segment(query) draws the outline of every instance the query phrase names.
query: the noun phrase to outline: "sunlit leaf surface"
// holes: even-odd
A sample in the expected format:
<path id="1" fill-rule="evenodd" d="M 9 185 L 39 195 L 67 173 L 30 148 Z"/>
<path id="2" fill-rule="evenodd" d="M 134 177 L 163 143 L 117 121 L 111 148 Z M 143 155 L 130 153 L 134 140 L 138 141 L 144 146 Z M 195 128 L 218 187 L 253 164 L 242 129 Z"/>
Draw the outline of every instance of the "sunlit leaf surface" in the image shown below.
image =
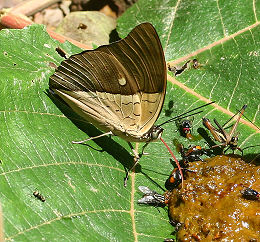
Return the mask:
<path id="1" fill-rule="evenodd" d="M 126 142 L 116 137 L 106 137 L 90 142 L 86 145 L 75 145 L 70 142 L 101 134 L 98 130 L 85 122 L 60 101 L 52 97 L 48 91 L 48 80 L 54 69 L 50 63 L 58 64 L 63 60 L 54 50 L 59 44 L 69 55 L 82 51 L 68 43 L 62 45 L 51 39 L 42 26 L 32 26 L 23 30 L 0 30 L 0 122 L 1 126 L 0 165 L 0 199 L 3 209 L 5 233 L 6 240 L 23 241 L 34 241 L 38 240 L 57 241 L 161 241 L 172 236 L 173 227 L 169 224 L 167 210 L 137 205 L 137 201 L 142 196 L 138 191 L 138 186 L 143 185 L 162 193 L 165 181 L 172 169 L 167 151 L 161 142 L 154 142 L 146 148 L 149 155 L 141 157 L 141 168 L 131 175 L 126 189 L 123 185 L 125 169 L 131 167 L 133 160 Z M 222 124 L 231 117 L 229 112 L 236 113 L 244 104 L 248 104 L 246 115 L 251 121 L 260 126 L 259 114 L 260 94 L 259 83 L 260 55 L 259 3 L 254 1 L 152 1 L 140 0 L 119 19 L 119 33 L 123 38 L 136 24 L 147 21 L 153 23 L 159 34 L 164 48 L 167 61 L 172 65 L 180 66 L 188 60 L 196 57 L 201 65 L 200 69 L 188 69 L 175 78 L 169 78 L 164 108 L 157 123 L 205 103 L 205 99 L 215 101 L 218 106 L 205 108 L 203 113 L 194 118 L 193 136 L 198 136 L 198 129 L 203 128 L 201 121 L 203 115 L 211 119 L 215 118 Z M 207 147 L 205 140 L 190 141 L 180 136 L 175 123 L 166 124 L 163 136 L 179 158 L 181 156 L 175 151 L 174 139 L 186 146 L 197 144 Z M 259 144 L 259 133 L 256 127 L 247 123 L 240 123 L 238 127 L 240 148 Z M 246 157 L 255 157 L 259 152 L 259 146 L 245 150 Z M 45 197 L 46 201 L 42 202 L 33 196 L 33 191 L 37 191 Z"/>

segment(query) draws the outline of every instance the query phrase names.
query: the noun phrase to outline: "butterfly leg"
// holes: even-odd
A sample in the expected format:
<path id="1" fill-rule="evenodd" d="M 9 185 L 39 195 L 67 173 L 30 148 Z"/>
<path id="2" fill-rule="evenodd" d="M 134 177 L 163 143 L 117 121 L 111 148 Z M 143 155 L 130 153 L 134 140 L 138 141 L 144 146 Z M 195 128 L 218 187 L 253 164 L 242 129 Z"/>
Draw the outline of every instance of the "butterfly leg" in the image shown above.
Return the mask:
<path id="1" fill-rule="evenodd" d="M 134 148 L 130 142 L 128 142 L 128 144 L 132 151 L 133 152 L 135 161 L 138 161 L 140 158 L 138 153 Z"/>
<path id="2" fill-rule="evenodd" d="M 126 173 L 126 177 L 124 179 L 124 186 L 126 187 L 127 186 L 127 182 L 129 175 L 130 172 L 133 171 L 136 166 L 139 162 L 139 158 L 138 160 L 136 160 L 134 164 Z"/>
<path id="3" fill-rule="evenodd" d="M 73 144 L 81 144 L 91 140 L 99 138 L 105 136 L 114 134 L 111 132 L 113 131 L 108 131 L 110 132 L 104 133 L 103 134 L 93 137 L 91 137 L 87 139 L 80 141 L 72 141 Z"/>
<path id="4" fill-rule="evenodd" d="M 126 176 L 124 180 L 124 185 L 126 188 L 128 177 L 129 177 L 129 173 L 134 170 L 134 169 L 138 163 L 140 158 L 140 157 L 137 151 L 135 150 L 130 142 L 128 142 L 129 145 L 134 155 L 134 162 L 135 162 L 133 166 L 126 172 Z"/>
<path id="5" fill-rule="evenodd" d="M 139 154 L 140 158 L 142 155 L 148 155 L 150 153 L 145 153 L 144 151 L 145 147 L 150 143 L 145 143 L 142 148 L 142 151 L 140 155 Z"/>
<path id="6" fill-rule="evenodd" d="M 67 53 L 62 49 L 58 46 L 56 49 L 55 49 L 58 54 L 62 57 L 66 59 L 70 58 L 69 57 Z"/>

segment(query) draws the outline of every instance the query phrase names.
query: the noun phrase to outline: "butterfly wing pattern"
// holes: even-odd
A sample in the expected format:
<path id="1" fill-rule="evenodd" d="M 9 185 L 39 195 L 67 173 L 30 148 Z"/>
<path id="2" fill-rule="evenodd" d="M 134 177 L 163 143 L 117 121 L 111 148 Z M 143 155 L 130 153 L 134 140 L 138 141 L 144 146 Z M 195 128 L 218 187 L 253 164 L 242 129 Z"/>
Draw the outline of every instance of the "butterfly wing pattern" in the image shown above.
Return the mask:
<path id="1" fill-rule="evenodd" d="M 134 28 L 127 37 L 117 42 L 108 45 L 104 45 L 94 50 L 88 50 L 70 57 L 62 62 L 50 79 L 49 83 L 50 89 L 63 99 L 75 112 L 104 132 L 112 131 L 113 134 L 120 137 L 129 142 L 148 142 L 152 140 L 151 132 L 160 113 L 163 105 L 166 89 L 166 65 L 163 50 L 157 33 L 153 26 L 149 23 L 143 23 Z"/>

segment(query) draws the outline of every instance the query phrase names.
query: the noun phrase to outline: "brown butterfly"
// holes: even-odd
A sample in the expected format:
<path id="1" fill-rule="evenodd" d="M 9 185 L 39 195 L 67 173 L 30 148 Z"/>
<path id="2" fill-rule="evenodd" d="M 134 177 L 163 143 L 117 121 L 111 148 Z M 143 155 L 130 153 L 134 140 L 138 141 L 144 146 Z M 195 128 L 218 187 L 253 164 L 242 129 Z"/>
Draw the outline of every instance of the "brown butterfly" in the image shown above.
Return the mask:
<path id="1" fill-rule="evenodd" d="M 101 46 L 94 50 L 87 50 L 65 59 L 50 78 L 49 85 L 50 89 L 65 101 L 72 109 L 86 120 L 104 132 L 103 134 L 86 140 L 73 143 L 80 143 L 110 134 L 121 137 L 128 142 L 135 156 L 137 162 L 140 156 L 133 148 L 130 142 L 145 142 L 144 148 L 149 142 L 157 140 L 161 137 L 163 130 L 162 125 L 175 120 L 194 110 L 199 109 L 196 108 L 183 114 L 169 120 L 160 125 L 156 126 L 154 124 L 158 118 L 162 108 L 165 96 L 167 71 L 163 49 L 157 33 L 154 27 L 149 23 L 142 23 L 133 29 L 126 38 L 111 44 Z M 210 104 L 206 104 L 198 108 L 202 107 Z M 137 163 L 130 170 L 134 168 Z"/>
<path id="2" fill-rule="evenodd" d="M 63 99 L 73 110 L 85 119 L 101 130 L 106 133 L 102 135 L 112 134 L 120 137 L 129 142 L 150 142 L 158 139 L 162 133 L 163 129 L 154 125 L 161 111 L 164 100 L 166 88 L 166 65 L 163 50 L 157 33 L 153 26 L 149 23 L 142 23 L 133 29 L 126 38 L 112 44 L 101 46 L 94 50 L 88 50 L 72 56 L 62 62 L 50 79 L 49 83 L 50 89 Z"/>

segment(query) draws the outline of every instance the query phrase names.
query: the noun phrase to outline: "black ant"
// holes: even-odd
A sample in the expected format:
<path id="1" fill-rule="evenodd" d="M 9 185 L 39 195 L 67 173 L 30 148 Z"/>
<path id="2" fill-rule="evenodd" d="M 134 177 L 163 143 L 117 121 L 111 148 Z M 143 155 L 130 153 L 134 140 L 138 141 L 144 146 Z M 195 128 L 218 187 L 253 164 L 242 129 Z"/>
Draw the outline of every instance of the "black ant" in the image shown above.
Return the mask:
<path id="1" fill-rule="evenodd" d="M 34 191 L 33 193 L 34 197 L 38 199 L 43 202 L 45 202 L 46 201 L 44 197 L 43 198 L 43 194 L 42 196 L 38 191 Z"/>

